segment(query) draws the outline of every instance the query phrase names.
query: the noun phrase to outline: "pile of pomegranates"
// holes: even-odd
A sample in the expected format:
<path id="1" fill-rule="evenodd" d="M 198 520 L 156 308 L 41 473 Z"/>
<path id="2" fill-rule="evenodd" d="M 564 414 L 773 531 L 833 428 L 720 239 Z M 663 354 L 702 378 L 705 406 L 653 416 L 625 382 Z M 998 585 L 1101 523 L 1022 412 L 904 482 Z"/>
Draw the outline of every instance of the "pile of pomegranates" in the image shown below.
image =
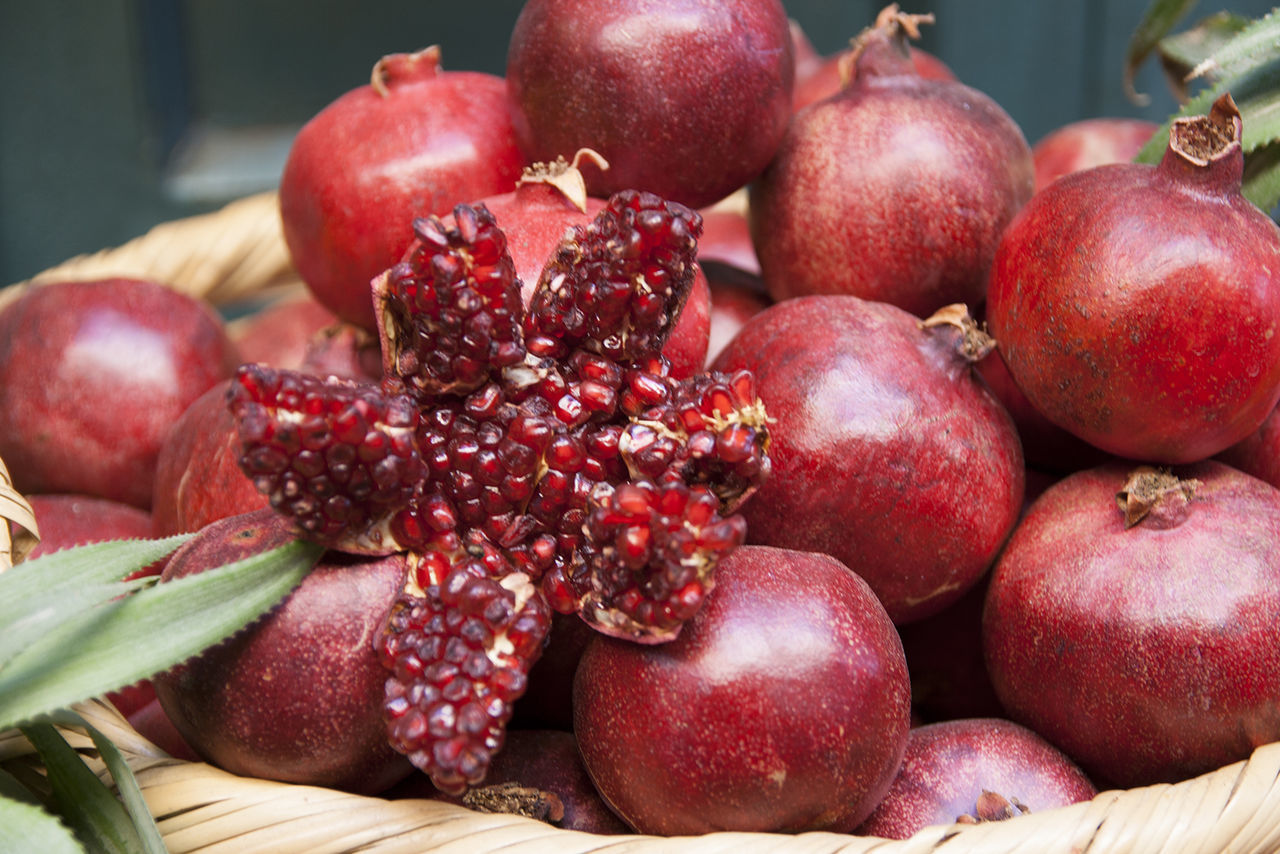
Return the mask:
<path id="1" fill-rule="evenodd" d="M 1107 120 L 1070 125 L 1032 148 L 1010 115 L 911 43 L 933 19 L 888 6 L 838 57 L 819 58 L 778 0 L 528 0 L 510 36 L 506 77 L 442 70 L 440 48 L 383 57 L 368 84 L 339 97 L 300 132 L 279 185 L 283 235 L 306 292 L 236 324 L 160 283 L 126 279 L 41 285 L 0 309 L 0 455 L 32 502 L 52 549 L 101 537 L 195 535 L 164 564 L 144 568 L 168 582 L 301 537 L 328 549 L 318 566 L 275 611 L 203 654 L 112 696 L 144 734 L 235 773 L 399 798 L 429 797 L 600 834 L 829 831 L 904 838 L 931 826 L 1005 820 L 1093 797 L 1100 787 L 1175 782 L 1229 763 L 1280 737 L 1280 475 L 1274 462 L 1280 385 L 1280 227 L 1242 196 L 1242 117 L 1228 93 L 1204 116 L 1175 121 L 1159 166 L 1129 162 L 1155 125 Z"/>

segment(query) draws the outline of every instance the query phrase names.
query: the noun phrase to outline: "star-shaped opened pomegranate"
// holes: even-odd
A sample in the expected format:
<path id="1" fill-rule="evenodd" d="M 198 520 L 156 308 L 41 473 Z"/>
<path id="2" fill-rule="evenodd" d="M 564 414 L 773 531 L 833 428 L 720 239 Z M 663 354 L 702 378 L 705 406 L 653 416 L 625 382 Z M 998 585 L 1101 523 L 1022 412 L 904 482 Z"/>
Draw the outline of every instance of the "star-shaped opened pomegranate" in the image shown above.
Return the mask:
<path id="1" fill-rule="evenodd" d="M 712 588 L 716 560 L 744 540 L 745 522 L 733 511 L 769 473 L 767 417 L 749 372 L 673 380 L 660 351 L 692 286 L 701 219 L 698 213 L 645 192 L 618 192 L 589 226 L 572 229 L 547 262 L 526 312 L 503 231 L 483 205 L 456 207 L 451 224 L 433 215 L 414 222 L 416 240 L 404 259 L 372 284 L 385 366 L 380 386 L 244 365 L 229 396 L 243 445 L 242 467 L 278 511 L 292 518 L 304 535 L 332 548 L 362 554 L 410 553 L 412 569 L 376 643 L 389 675 L 384 705 L 390 741 L 447 792 L 481 782 L 548 634 L 552 610 L 577 614 L 603 633 L 651 644 L 673 639 Z"/>

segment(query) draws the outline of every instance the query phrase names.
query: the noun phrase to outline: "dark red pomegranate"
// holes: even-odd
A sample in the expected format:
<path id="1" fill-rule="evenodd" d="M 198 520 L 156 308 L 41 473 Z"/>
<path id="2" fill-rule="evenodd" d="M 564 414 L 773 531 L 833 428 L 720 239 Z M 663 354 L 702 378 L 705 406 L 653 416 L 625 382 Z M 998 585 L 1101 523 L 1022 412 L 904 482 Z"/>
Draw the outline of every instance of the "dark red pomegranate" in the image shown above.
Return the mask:
<path id="1" fill-rule="evenodd" d="M 1114 117 L 1096 117 L 1068 123 L 1047 134 L 1032 147 L 1036 190 L 1041 189 L 1060 176 L 1096 166 L 1131 161 L 1160 127 L 1154 122 L 1143 119 Z"/>
<path id="2" fill-rule="evenodd" d="M 374 65 L 370 83 L 344 94 L 314 116 L 296 136 L 283 171 L 279 189 L 283 232 L 294 265 L 316 298 L 340 318 L 373 331 L 375 325 L 369 281 L 399 260 L 413 236 L 403 226 L 417 216 L 446 213 L 458 204 L 510 189 L 525 163 L 517 147 L 507 110 L 505 80 L 479 72 L 442 70 L 438 46 L 415 53 L 386 55 Z"/>
<path id="3" fill-rule="evenodd" d="M 308 293 L 289 296 L 271 303 L 256 312 L 232 322 L 227 329 L 243 361 L 264 363 L 278 368 L 295 369 L 303 365 L 312 341 L 316 335 L 338 323 L 337 316 Z"/>
<path id="4" fill-rule="evenodd" d="M 122 278 L 49 284 L 31 288 L 0 311 L 0 452 L 18 489 L 27 494 L 44 492 L 84 494 L 123 502 L 145 509 L 150 507 L 158 453 L 173 424 L 189 404 L 217 382 L 230 376 L 238 359 L 220 317 L 204 302 L 152 281 Z"/>
<path id="5" fill-rule="evenodd" d="M 789 119 L 794 68 L 787 14 L 778 0 L 740 0 L 731 5 L 707 0 L 639 0 L 625 4 L 587 0 L 533 0 L 524 4 L 510 38 L 506 70 L 513 123 L 521 146 L 531 161 L 550 161 L 587 146 L 601 153 L 611 166 L 607 171 L 585 168 L 588 189 L 596 197 L 631 188 L 649 191 L 698 209 L 725 197 L 755 178 L 771 159 Z"/>
<path id="6" fill-rule="evenodd" d="M 1000 718 L 966 718 L 920 726 L 911 730 L 901 769 L 882 802 L 857 830 L 857 834 L 903 840 L 926 826 L 1003 820 L 1091 799 L 1098 793 L 1093 784 L 1071 759 L 1031 730 Z"/>
<path id="7" fill-rule="evenodd" d="M 751 370 L 770 416 L 772 476 L 743 508 L 750 542 L 820 552 L 838 557 L 866 579 L 899 625 L 937 613 L 960 597 L 987 570 L 1019 516 L 1024 486 L 1024 465 L 1016 430 L 1007 413 L 975 374 L 972 365 L 991 345 L 962 310 L 952 313 L 956 324 L 928 325 L 895 306 L 846 296 L 809 296 L 782 301 L 751 318 L 713 363 L 713 371 Z"/>
<path id="8" fill-rule="evenodd" d="M 1032 193 L 1033 174 L 1030 150 L 1018 126 L 990 97 L 958 82 L 926 79 L 914 71 L 906 41 L 928 17 L 899 13 L 895 4 L 856 40 L 853 81 L 841 93 L 795 115 L 773 161 L 753 189 L 750 212 L 753 237 L 766 286 L 775 299 L 814 294 L 847 294 L 887 302 L 922 317 L 952 302 L 980 305 L 999 234 Z"/>
<path id="9" fill-rule="evenodd" d="M 1217 459 L 1265 481 L 1275 487 L 1280 488 L 1280 408 L 1271 412 L 1258 429 L 1240 441 L 1216 455 Z"/>
<path id="10" fill-rule="evenodd" d="M 1247 757 L 1256 746 L 1280 739 L 1280 652 L 1275 640 L 1280 611 L 1280 490 L 1214 460 L 1167 471 L 1114 463 L 1069 475 L 1044 492 L 1018 526 L 994 569 L 984 616 L 984 645 L 991 679 L 1011 718 L 1031 727 L 1076 760 L 1097 781 L 1125 787 L 1181 780 Z"/>
<path id="11" fill-rule="evenodd" d="M 751 317 L 773 304 L 758 276 L 746 273 L 738 269 L 714 262 L 707 262 L 702 265 L 709 284 L 711 304 L 707 359 L 710 364 Z"/>
<path id="12" fill-rule="evenodd" d="M 216 520 L 268 506 L 268 498 L 260 493 L 238 465 L 241 451 L 235 420 L 226 404 L 231 381 L 223 380 L 196 399 L 176 420 L 159 453 L 153 492 L 150 536 L 160 537 L 195 531 Z"/>
<path id="13" fill-rule="evenodd" d="M 575 728 L 584 764 L 602 796 L 627 823 L 642 833 L 673 835 L 729 830 L 760 831 L 849 830 L 863 820 L 882 797 L 897 770 L 906 741 L 909 715 L 909 684 L 900 642 L 886 614 L 865 582 L 829 555 L 745 545 L 723 559 L 714 593 L 673 642 L 648 647 L 601 636 L 588 643 L 575 680 Z"/>
<path id="14" fill-rule="evenodd" d="M 28 559 L 83 544 L 119 539 L 148 538 L 152 536 L 152 514 L 135 506 L 96 497 L 68 494 L 36 494 L 27 497 L 40 530 L 40 540 L 28 555 Z"/>
<path id="15" fill-rule="evenodd" d="M 1229 95 L 1221 97 L 1208 116 L 1177 120 L 1162 162 L 1155 167 L 1131 163 L 1104 165 L 1063 177 L 1041 191 L 1010 226 L 1000 244 L 992 271 L 987 316 L 1009 371 L 1030 402 L 1052 422 L 1116 456 L 1162 463 L 1185 463 L 1210 457 L 1257 430 L 1280 396 L 1280 228 L 1239 193 L 1243 164 L 1240 115 Z"/>
<path id="16" fill-rule="evenodd" d="M 330 552 L 277 609 L 248 629 L 153 679 L 162 707 L 186 743 L 207 761 L 236 774 L 369 793 L 380 792 L 413 770 L 411 765 L 389 746 L 380 710 L 386 674 L 370 641 L 404 581 L 407 563 L 402 555 L 364 560 Z M 295 537 L 287 520 L 267 508 L 211 523 L 172 555 L 161 578 L 166 581 L 201 572 L 289 542 Z"/>

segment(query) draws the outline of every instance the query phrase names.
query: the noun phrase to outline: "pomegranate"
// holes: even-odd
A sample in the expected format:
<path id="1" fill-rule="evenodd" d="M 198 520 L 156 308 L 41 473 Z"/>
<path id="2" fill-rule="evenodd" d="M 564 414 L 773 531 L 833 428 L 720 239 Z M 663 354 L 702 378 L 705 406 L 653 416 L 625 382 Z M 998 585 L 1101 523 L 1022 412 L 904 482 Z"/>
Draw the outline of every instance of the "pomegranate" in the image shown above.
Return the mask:
<path id="1" fill-rule="evenodd" d="M 707 359 L 709 365 L 749 319 L 771 305 L 772 301 L 758 276 L 747 274 L 738 269 L 713 262 L 706 262 L 703 266 L 709 285 L 711 306 Z"/>
<path id="2" fill-rule="evenodd" d="M 753 276 L 759 277 L 759 264 L 751 238 L 745 196 L 738 205 L 738 196 L 732 196 L 724 202 L 701 211 L 703 222 L 703 234 L 699 241 L 698 258 L 701 265 L 719 264 Z"/>
<path id="3" fill-rule="evenodd" d="M 39 527 L 41 539 L 27 555 L 27 560 L 74 546 L 117 539 L 148 538 L 152 536 L 152 519 L 151 514 L 134 506 L 115 501 L 88 496 L 68 494 L 35 494 L 27 497 Z"/>
<path id="4" fill-rule="evenodd" d="M 1209 115 L 1175 121 L 1163 160 L 1157 167 L 1131 163 L 1104 165 L 1063 177 L 1039 193 L 1010 226 L 1000 244 L 992 272 L 987 315 L 1009 371 L 1030 402 L 1049 420 L 1098 448 L 1120 457 L 1170 464 L 1191 462 L 1212 456 L 1257 430 L 1280 396 L 1280 228 L 1239 193 L 1243 163 L 1240 114 L 1228 94 L 1217 99 Z"/>
<path id="5" fill-rule="evenodd" d="M 993 685 L 1011 717 L 1035 730 L 1076 760 L 1095 780 L 1126 787 L 1181 780 L 1247 757 L 1254 747 L 1280 739 L 1280 648 L 1275 639 L 1280 617 L 1280 490 L 1213 460 L 1167 470 L 1114 462 L 1072 474 L 1052 485 L 1035 501 L 994 567 L 984 615 L 984 647 Z"/>
<path id="6" fill-rule="evenodd" d="M 649 647 L 607 637 L 594 637 L 583 654 L 574 687 L 575 730 L 585 766 L 601 795 L 630 826 L 643 833 L 674 835 L 726 830 L 759 831 L 849 830 L 864 819 L 886 791 L 899 766 L 909 727 L 909 682 L 900 642 L 886 613 L 864 581 L 833 557 L 814 553 L 745 545 L 722 559 L 714 593 L 673 642 Z"/>
<path id="7" fill-rule="evenodd" d="M 1098 793 L 1093 784 L 1071 759 L 1031 730 L 1010 721 L 994 718 L 966 718 L 921 726 L 911 729 L 901 769 L 883 800 L 856 833 L 903 840 L 926 826 L 1003 820 L 1090 799 Z"/>
<path id="8" fill-rule="evenodd" d="M 505 80 L 479 72 L 442 70 L 438 46 L 414 53 L 385 55 L 374 65 L 370 83 L 347 92 L 315 115 L 295 137 L 281 177 L 279 195 L 283 233 L 294 265 L 316 299 L 342 319 L 372 331 L 376 328 L 369 284 L 375 276 L 398 261 L 412 238 L 402 226 L 417 216 L 446 213 L 459 203 L 507 190 L 518 177 L 525 162 L 517 146 L 507 110 Z"/>
<path id="9" fill-rule="evenodd" d="M 718 201 L 755 178 L 772 157 L 789 119 L 794 66 L 787 16 L 779 0 L 740 0 L 731 5 L 707 0 L 638 0 L 623 4 L 590 0 L 531 0 L 523 5 L 509 41 L 506 70 L 513 122 L 523 151 L 530 160 L 549 161 L 587 146 L 601 153 L 611 166 L 606 172 L 590 166 L 584 170 L 591 195 L 601 196 L 635 187 L 696 208 Z"/>
<path id="10" fill-rule="evenodd" d="M 307 292 L 278 300 L 230 324 L 228 330 L 242 360 L 246 362 L 259 362 L 279 368 L 299 369 L 305 361 L 311 342 L 316 335 L 338 323 L 337 317 Z"/>
<path id="11" fill-rule="evenodd" d="M 847 294 L 890 303 L 922 317 L 950 303 L 981 304 L 988 272 L 1001 232 L 1033 192 L 1031 151 L 1016 123 L 989 97 L 958 82 L 924 79 L 912 66 L 906 42 L 930 16 L 900 14 L 895 6 L 889 6 L 855 42 L 853 80 L 841 93 L 796 114 L 770 166 L 753 188 L 750 212 L 753 239 L 766 285 L 775 300 L 811 294 Z"/>
<path id="12" fill-rule="evenodd" d="M 139 707 L 127 716 L 130 726 L 148 740 L 171 756 L 182 760 L 196 762 L 201 761 L 200 756 L 187 744 L 165 712 L 158 699 L 153 694 L 149 701 Z"/>
<path id="13" fill-rule="evenodd" d="M 1007 413 L 973 371 L 972 362 L 986 354 L 992 344 L 960 308 L 927 325 L 895 306 L 846 296 L 809 296 L 782 301 L 751 318 L 711 365 L 714 371 L 750 370 L 769 412 L 772 474 L 742 511 L 748 522 L 749 542 L 821 552 L 838 557 L 866 579 L 898 625 L 936 614 L 959 597 L 985 573 L 1019 516 L 1024 488 L 1024 465 L 1016 430 Z"/>
<path id="14" fill-rule="evenodd" d="M 1240 441 L 1216 455 L 1217 459 L 1260 479 L 1280 489 L 1280 409 L 1276 409 L 1269 415 L 1258 429 Z"/>
<path id="15" fill-rule="evenodd" d="M 1111 117 L 1096 117 L 1068 123 L 1047 134 L 1032 147 L 1036 190 L 1041 189 L 1060 176 L 1096 166 L 1131 161 L 1157 131 L 1159 125 L 1146 119 Z"/>
<path id="16" fill-rule="evenodd" d="M 149 509 L 158 453 L 174 421 L 192 401 L 217 382 L 230 376 L 237 359 L 221 319 L 206 303 L 151 281 L 120 278 L 51 284 L 31 288 L 0 311 L 0 452 L 18 489 L 23 493 L 57 492 L 90 495 Z"/>
<path id="17" fill-rule="evenodd" d="M 572 688 L 574 676 L 585 646 L 596 631 L 576 614 L 555 613 L 553 617 L 550 638 L 543 653 L 530 671 L 528 690 L 516 705 L 511 722 L 512 728 L 572 730 Z"/>
<path id="18" fill-rule="evenodd" d="M 369 793 L 380 792 L 410 772 L 413 767 L 389 746 L 380 712 L 385 673 L 369 640 L 403 582 L 407 562 L 399 555 L 376 559 L 358 559 L 330 552 L 276 610 L 246 630 L 153 679 L 157 697 L 182 739 L 205 760 L 241 775 Z M 283 545 L 294 537 L 287 521 L 268 508 L 212 522 L 171 556 L 161 580 L 170 581 Z"/>

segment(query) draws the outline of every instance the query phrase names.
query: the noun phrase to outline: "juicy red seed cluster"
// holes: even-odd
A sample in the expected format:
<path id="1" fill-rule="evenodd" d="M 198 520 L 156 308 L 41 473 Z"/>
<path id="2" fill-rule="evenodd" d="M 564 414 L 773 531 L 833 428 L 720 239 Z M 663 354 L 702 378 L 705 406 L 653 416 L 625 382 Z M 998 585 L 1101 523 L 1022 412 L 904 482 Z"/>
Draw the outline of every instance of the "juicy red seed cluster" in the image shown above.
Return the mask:
<path id="1" fill-rule="evenodd" d="M 389 554 L 401 548 L 387 536 L 385 525 L 388 515 L 408 502 L 426 473 L 414 439 L 419 417 L 415 402 L 404 396 L 385 397 L 375 386 L 337 380 L 323 381 L 304 374 L 249 364 L 240 367 L 227 395 L 244 450 L 240 465 L 277 511 L 293 518 L 300 529 L 317 542 L 367 554 Z"/>
<path id="2" fill-rule="evenodd" d="M 522 362 L 525 354 L 521 324 L 523 313 L 519 284 L 505 238 L 491 213 L 483 206 L 457 205 L 452 228 L 434 214 L 414 221 L 416 242 L 408 258 L 375 283 L 386 372 L 397 376 L 410 388 L 423 395 L 469 391 L 480 386 L 502 368 Z"/>
<path id="3" fill-rule="evenodd" d="M 673 480 L 662 484 L 643 481 L 622 484 L 592 507 L 585 525 L 592 548 L 588 561 L 591 590 L 581 592 L 585 606 L 583 617 L 609 633 L 624 632 L 664 640 L 697 611 L 712 586 L 715 559 L 740 545 L 745 536 L 745 523 L 740 516 L 721 517 L 719 499 L 709 489 Z"/>
<path id="4" fill-rule="evenodd" d="M 526 339 L 531 353 L 558 359 L 579 348 L 588 349 L 622 363 L 659 352 L 688 295 L 695 271 L 692 252 L 701 233 L 702 219 L 696 212 L 647 192 L 627 191 L 616 194 L 589 225 L 577 228 L 556 250 L 543 272 L 526 317 Z"/>
<path id="5" fill-rule="evenodd" d="M 550 626 L 550 612 L 540 595 L 522 597 L 464 557 L 420 593 L 402 593 L 392 608 L 379 639 L 378 652 L 390 674 L 385 685 L 384 707 L 391 744 L 431 777 L 434 784 L 444 791 L 458 793 L 484 779 L 493 754 L 501 748 L 513 704 L 525 691 L 529 669 L 541 654 Z"/>

